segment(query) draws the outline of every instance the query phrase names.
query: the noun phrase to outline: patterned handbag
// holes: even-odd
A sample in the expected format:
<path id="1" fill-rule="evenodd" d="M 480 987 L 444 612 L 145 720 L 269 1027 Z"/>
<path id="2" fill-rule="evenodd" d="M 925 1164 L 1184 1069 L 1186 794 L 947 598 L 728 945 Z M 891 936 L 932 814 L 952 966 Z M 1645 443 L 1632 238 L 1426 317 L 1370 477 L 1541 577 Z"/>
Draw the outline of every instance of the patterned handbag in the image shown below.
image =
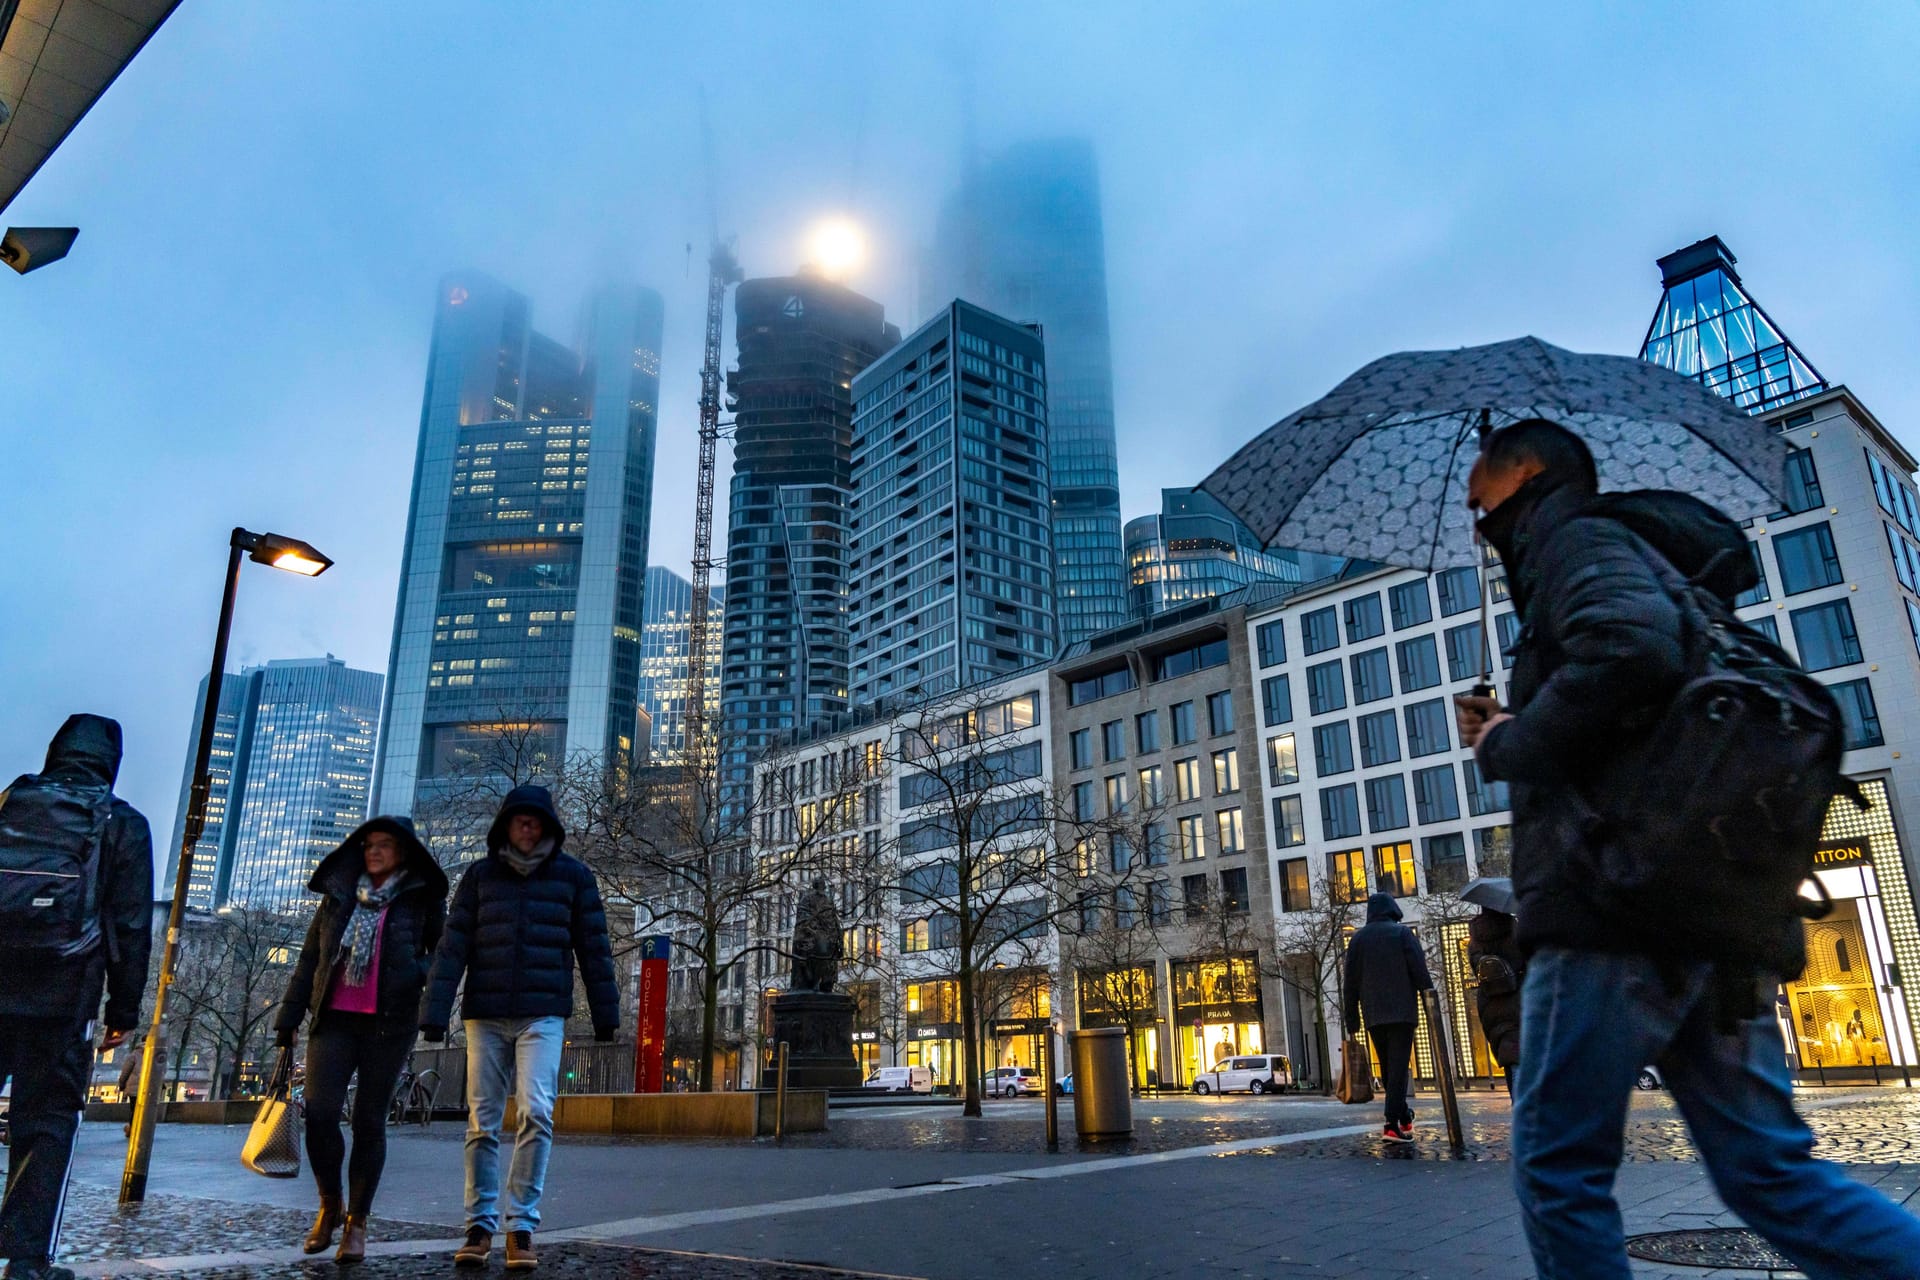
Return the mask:
<path id="1" fill-rule="evenodd" d="M 274 1178 L 296 1178 L 300 1170 L 300 1146 L 296 1111 L 290 1100 L 292 1048 L 284 1047 L 268 1088 L 249 1130 L 241 1155 L 243 1165 L 255 1173 Z"/>

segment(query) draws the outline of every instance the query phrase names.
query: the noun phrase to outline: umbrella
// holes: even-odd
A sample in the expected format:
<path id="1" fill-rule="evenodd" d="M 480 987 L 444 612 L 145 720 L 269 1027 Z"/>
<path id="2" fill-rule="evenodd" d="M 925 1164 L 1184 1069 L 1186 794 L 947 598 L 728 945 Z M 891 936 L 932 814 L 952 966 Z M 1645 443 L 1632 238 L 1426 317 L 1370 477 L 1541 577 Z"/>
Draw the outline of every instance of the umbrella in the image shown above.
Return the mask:
<path id="1" fill-rule="evenodd" d="M 1483 431 L 1525 418 L 1546 417 L 1578 433 L 1593 452 L 1604 489 L 1668 488 L 1690 492 L 1740 520 L 1781 510 L 1787 445 L 1773 430 L 1691 380 L 1638 358 L 1574 353 L 1530 337 L 1477 347 L 1390 355 L 1365 366 L 1321 399 L 1272 425 L 1211 474 L 1201 485 L 1271 546 L 1331 554 L 1430 572 L 1480 563 L 1465 502 L 1466 482 Z"/>
<path id="2" fill-rule="evenodd" d="M 1516 913 L 1518 902 L 1510 877 L 1488 877 L 1482 876 L 1470 881 L 1462 890 L 1459 896 L 1463 901 L 1510 915 Z"/>

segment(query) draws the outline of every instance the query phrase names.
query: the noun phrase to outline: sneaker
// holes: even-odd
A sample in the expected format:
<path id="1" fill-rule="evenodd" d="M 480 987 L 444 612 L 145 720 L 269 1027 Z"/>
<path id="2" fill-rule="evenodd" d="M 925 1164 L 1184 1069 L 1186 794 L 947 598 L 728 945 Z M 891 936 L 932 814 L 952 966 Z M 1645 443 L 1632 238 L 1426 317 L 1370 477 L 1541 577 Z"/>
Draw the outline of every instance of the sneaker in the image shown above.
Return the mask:
<path id="1" fill-rule="evenodd" d="M 474 1225 L 468 1229 L 464 1244 L 454 1253 L 454 1264 L 459 1267 L 480 1267 L 486 1265 L 492 1248 L 492 1232 Z"/>
<path id="2" fill-rule="evenodd" d="M 5 1280 L 76 1280 L 76 1274 L 70 1269 L 54 1265 L 50 1259 L 32 1261 L 16 1258 L 8 1264 L 3 1273 Z"/>
<path id="3" fill-rule="evenodd" d="M 511 1270 L 532 1270 L 538 1266 L 538 1260 L 531 1243 L 531 1232 L 523 1230 L 517 1230 L 508 1232 L 506 1250 L 506 1269 Z"/>
<path id="4" fill-rule="evenodd" d="M 1398 1143 L 1402 1143 L 1411 1141 L 1410 1135 L 1405 1133 L 1398 1127 L 1392 1124 L 1383 1125 L 1381 1136 L 1384 1141 Z"/>
<path id="5" fill-rule="evenodd" d="M 1409 1120 L 1398 1126 L 1404 1140 L 1409 1142 L 1414 1140 L 1414 1126 L 1413 1121 Z"/>

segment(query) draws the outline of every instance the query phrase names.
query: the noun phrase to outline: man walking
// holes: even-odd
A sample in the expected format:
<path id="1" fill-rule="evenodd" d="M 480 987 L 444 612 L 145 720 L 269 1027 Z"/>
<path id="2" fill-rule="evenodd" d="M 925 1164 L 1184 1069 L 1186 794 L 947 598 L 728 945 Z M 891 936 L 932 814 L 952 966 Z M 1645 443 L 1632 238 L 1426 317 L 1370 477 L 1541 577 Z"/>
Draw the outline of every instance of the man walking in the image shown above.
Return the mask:
<path id="1" fill-rule="evenodd" d="M 430 1042 L 444 1038 L 463 973 L 467 981 L 460 1005 L 467 1041 L 466 1240 L 454 1256 L 458 1266 L 485 1266 L 499 1225 L 499 1133 L 510 1088 L 516 1101 L 517 1125 L 506 1191 L 506 1266 L 517 1271 L 538 1266 L 530 1235 L 537 1228 L 567 1016 L 573 1007 L 573 976 L 576 959 L 584 982 L 596 1041 L 612 1041 L 618 1026 L 618 996 L 604 911 L 594 874 L 561 848 L 566 834 L 546 788 L 526 784 L 511 791 L 488 833 L 488 855 L 467 869 L 454 895 L 423 1000 L 420 1028 Z"/>
<path id="2" fill-rule="evenodd" d="M 1754 578 L 1741 528 L 1707 505 L 1673 492 L 1598 496 L 1595 464 L 1583 441 L 1557 424 L 1531 419 L 1493 433 L 1475 466 L 1468 491 L 1483 536 L 1500 554 L 1524 626 L 1515 653 L 1510 709 L 1482 697 L 1458 698 L 1458 729 L 1486 777 L 1512 783 L 1518 940 L 1527 954 L 1513 1120 L 1516 1188 L 1538 1274 L 1551 1280 L 1627 1280 L 1630 1274 L 1613 1180 L 1621 1160 L 1628 1095 L 1642 1067 L 1657 1063 L 1723 1201 L 1813 1278 L 1920 1278 L 1920 1220 L 1811 1154 L 1812 1136 L 1793 1108 L 1786 1058 L 1770 1004 L 1754 994 L 1778 977 L 1687 954 L 1687 939 L 1659 935 L 1606 903 L 1608 859 L 1713 857 L 1711 848 L 1638 849 L 1632 831 L 1599 819 L 1594 806 L 1619 802 L 1622 777 L 1658 745 L 1650 731 L 1686 677 L 1689 629 L 1656 564 L 1662 557 L 1682 578 L 1699 579 L 1727 604 Z"/>
<path id="3" fill-rule="evenodd" d="M 94 1021 L 106 996 L 101 1050 L 123 1046 L 138 1022 L 149 960 L 153 871 L 148 821 L 112 791 L 121 758 L 121 727 L 112 719 L 82 713 L 69 718 L 53 739 L 41 774 L 21 776 L 0 798 L 0 1083 L 11 1079 L 11 1148 L 4 1202 L 0 1202 L 0 1256 L 9 1259 L 6 1280 L 72 1280 L 73 1272 L 52 1265 L 70 1160 L 92 1066 Z"/>
<path id="4" fill-rule="evenodd" d="M 1367 923 L 1352 936 L 1346 952 L 1343 991 L 1343 1020 L 1350 1036 L 1364 1023 L 1380 1065 L 1385 1089 L 1383 1139 L 1394 1143 L 1412 1142 L 1414 1116 L 1408 1101 L 1412 1053 L 1418 1016 L 1418 993 L 1433 987 L 1422 950 L 1392 894 L 1378 891 L 1367 900 Z"/>

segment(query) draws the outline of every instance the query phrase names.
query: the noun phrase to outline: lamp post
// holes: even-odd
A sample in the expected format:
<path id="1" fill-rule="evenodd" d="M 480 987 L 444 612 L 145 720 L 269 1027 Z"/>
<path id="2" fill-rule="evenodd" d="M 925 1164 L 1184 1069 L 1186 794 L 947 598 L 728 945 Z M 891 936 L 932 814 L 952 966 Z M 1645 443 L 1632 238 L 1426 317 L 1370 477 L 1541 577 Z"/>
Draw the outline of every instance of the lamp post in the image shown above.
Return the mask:
<path id="1" fill-rule="evenodd" d="M 119 1202 L 135 1204 L 144 1200 L 157 1113 L 158 1029 L 162 1026 L 167 997 L 173 981 L 195 847 L 203 833 L 210 787 L 209 768 L 218 715 L 222 679 L 242 557 L 311 578 L 324 572 L 333 562 L 306 542 L 273 534 L 258 534 L 236 527 L 232 532 L 212 659 L 197 742 L 190 792 L 150 1026 L 154 1029 L 145 1037 L 138 1085 Z"/>

